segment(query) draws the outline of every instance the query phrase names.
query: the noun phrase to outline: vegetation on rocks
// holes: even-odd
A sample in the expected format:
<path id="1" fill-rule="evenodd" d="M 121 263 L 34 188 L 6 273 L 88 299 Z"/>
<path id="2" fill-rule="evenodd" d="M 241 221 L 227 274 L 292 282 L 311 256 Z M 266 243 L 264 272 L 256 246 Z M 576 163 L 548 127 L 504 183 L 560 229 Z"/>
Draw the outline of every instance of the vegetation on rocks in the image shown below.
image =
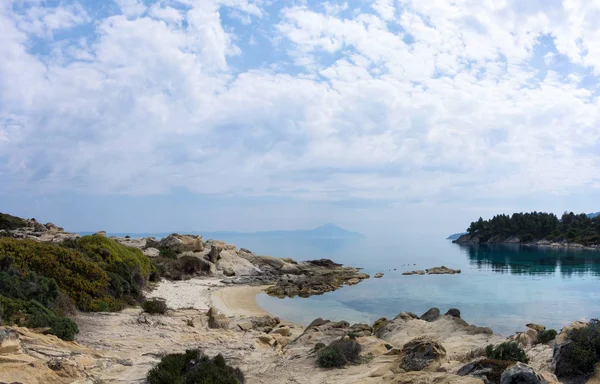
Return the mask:
<path id="1" fill-rule="evenodd" d="M 362 348 L 360 344 L 354 339 L 350 338 L 351 339 L 339 339 L 334 341 L 327 346 L 318 350 L 317 361 L 318 366 L 322 368 L 340 368 L 349 363 L 353 363 L 357 362 Z"/>
<path id="2" fill-rule="evenodd" d="M 545 330 L 539 333 L 537 342 L 540 344 L 546 344 L 555 339 L 557 335 L 557 331 L 553 329 L 548 329 L 550 330 Z"/>
<path id="3" fill-rule="evenodd" d="M 142 308 L 143 308 L 145 312 L 152 314 L 164 314 L 166 313 L 168 308 L 166 303 L 164 300 L 158 299 L 149 299 L 142 304 Z"/>
<path id="4" fill-rule="evenodd" d="M 148 384 L 242 384 L 245 382 L 243 373 L 238 368 L 234 368 L 228 365 L 222 355 L 218 355 L 213 358 L 204 355 L 201 351 L 197 350 L 188 350 L 184 353 L 176 354 L 170 354 L 162 358 L 161 362 L 147 374 Z"/>
<path id="5" fill-rule="evenodd" d="M 565 344 L 560 346 L 557 354 L 556 373 L 558 377 L 571 377 L 585 375 L 593 373 L 596 363 L 600 362 L 600 320 L 592 320 L 587 326 L 580 328 L 573 329 L 567 333 L 569 341 Z"/>
<path id="6" fill-rule="evenodd" d="M 527 363 L 529 360 L 525 352 L 521 346 L 517 343 L 513 341 L 510 341 L 499 344 L 495 346 L 489 345 L 486 348 L 486 354 L 488 358 L 494 360 L 515 361 Z"/>
<path id="7" fill-rule="evenodd" d="M 564 213 L 560 219 L 552 213 L 533 212 L 531 213 L 515 213 L 511 215 L 499 214 L 488 220 L 479 219 L 478 221 L 472 222 L 467 230 L 469 235 L 478 235 L 481 242 L 486 242 L 494 237 L 505 239 L 516 236 L 522 242 L 528 242 L 540 240 L 563 241 L 585 244 L 600 244 L 600 215 L 592 218 L 585 214 Z"/>
<path id="8" fill-rule="evenodd" d="M 0 230 L 12 230 L 27 226 L 28 222 L 21 218 L 13 216 L 8 214 L 0 213 Z"/>
<path id="9" fill-rule="evenodd" d="M 0 309 L 4 323 L 35 327 L 50 328 L 50 332 L 66 340 L 72 340 L 77 331 L 77 325 L 65 316 L 72 311 L 74 307 L 82 311 L 117 311 L 141 299 L 141 289 L 156 270 L 148 258 L 138 250 L 123 246 L 110 239 L 98 235 L 94 235 L 65 241 L 59 245 L 26 239 L 0 238 Z"/>

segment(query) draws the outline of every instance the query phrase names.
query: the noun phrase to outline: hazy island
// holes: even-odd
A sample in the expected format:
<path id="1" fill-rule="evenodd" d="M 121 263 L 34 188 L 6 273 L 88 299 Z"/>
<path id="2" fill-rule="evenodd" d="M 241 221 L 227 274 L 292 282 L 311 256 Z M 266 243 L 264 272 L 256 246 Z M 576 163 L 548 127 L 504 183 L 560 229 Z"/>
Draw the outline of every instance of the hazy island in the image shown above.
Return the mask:
<path id="1" fill-rule="evenodd" d="M 420 315 L 399 310 L 395 318 L 381 318 L 370 324 L 355 324 L 318 318 L 305 326 L 274 317 L 257 306 L 255 296 L 261 292 L 280 297 L 309 296 L 356 284 L 370 277 L 356 268 L 346 267 L 326 259 L 304 261 L 261 255 L 235 245 L 190 234 L 171 234 L 160 239 L 107 236 L 105 231 L 86 236 L 70 233 L 57 225 L 0 213 L 0 378 L 2 382 L 35 384 L 58 383 L 241 384 L 319 383 L 328 384 L 423 384 L 548 384 L 560 382 L 598 382 L 596 365 L 600 360 L 600 324 L 596 321 L 572 323 L 558 332 L 538 324 L 524 324 L 525 331 L 506 337 L 464 321 L 458 308 L 432 308 Z M 470 236 L 485 234 L 476 223 Z M 578 214 L 572 228 L 584 221 Z"/>
<path id="2" fill-rule="evenodd" d="M 575 214 L 571 212 L 566 212 L 559 218 L 554 213 L 533 212 L 529 213 L 515 213 L 511 215 L 499 214 L 488 220 L 480 219 L 471 223 L 466 233 L 453 242 L 460 244 L 501 243 L 556 246 L 575 247 L 585 247 L 596 248 L 600 247 L 600 216 L 596 214 Z"/>

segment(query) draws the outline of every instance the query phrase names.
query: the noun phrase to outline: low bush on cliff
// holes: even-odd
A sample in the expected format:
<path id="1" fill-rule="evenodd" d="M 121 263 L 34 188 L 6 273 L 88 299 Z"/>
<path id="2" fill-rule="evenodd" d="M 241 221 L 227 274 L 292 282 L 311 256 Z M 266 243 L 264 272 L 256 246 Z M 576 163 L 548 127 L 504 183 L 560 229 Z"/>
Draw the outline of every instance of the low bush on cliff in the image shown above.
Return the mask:
<path id="1" fill-rule="evenodd" d="M 600 320 L 592 320 L 587 326 L 577 329 L 572 329 L 567 335 L 570 342 L 561 346 L 557 356 L 556 373 L 560 377 L 570 377 L 590 374 L 594 372 L 595 365 L 600 361 Z"/>
<path id="2" fill-rule="evenodd" d="M 486 349 L 486 354 L 488 358 L 493 360 L 516 361 L 526 363 L 529 361 L 523 348 L 516 342 L 511 341 L 499 344 L 495 346 L 489 344 Z"/>
<path id="3" fill-rule="evenodd" d="M 362 348 L 360 344 L 353 339 L 340 339 L 332 342 L 326 347 L 320 349 L 317 356 L 317 363 L 320 368 L 339 368 L 343 367 L 350 362 L 357 362 Z"/>
<path id="4" fill-rule="evenodd" d="M 547 330 L 541 331 L 538 337 L 537 343 L 542 344 L 546 344 L 555 339 L 557 335 L 557 331 L 553 329 L 549 329 Z"/>
<path id="5" fill-rule="evenodd" d="M 243 384 L 245 381 L 243 373 L 238 368 L 234 368 L 228 365 L 222 355 L 218 355 L 213 358 L 203 355 L 201 351 L 197 350 L 189 350 L 182 354 L 171 354 L 163 357 L 160 363 L 148 373 L 147 378 L 149 384 L 173 384 L 177 383 L 186 384 Z"/>

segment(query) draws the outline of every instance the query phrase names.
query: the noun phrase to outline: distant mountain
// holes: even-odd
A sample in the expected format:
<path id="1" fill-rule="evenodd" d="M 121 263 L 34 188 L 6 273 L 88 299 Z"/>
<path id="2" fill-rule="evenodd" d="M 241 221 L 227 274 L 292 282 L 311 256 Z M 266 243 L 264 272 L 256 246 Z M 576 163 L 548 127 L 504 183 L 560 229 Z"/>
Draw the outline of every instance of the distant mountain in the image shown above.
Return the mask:
<path id="1" fill-rule="evenodd" d="M 253 237 L 290 238 L 304 238 L 327 239 L 340 239 L 363 238 L 366 236 L 358 232 L 349 231 L 334 224 L 326 224 L 310 230 L 279 230 L 271 231 L 249 232 L 219 231 L 210 232 L 204 231 L 173 231 L 180 233 L 201 235 L 206 239 L 212 238 L 217 239 L 232 237 Z M 134 238 L 150 237 L 162 238 L 174 232 L 154 233 L 110 233 L 109 231 L 108 236 L 116 236 L 123 237 L 128 235 Z M 77 232 L 82 235 L 91 234 L 94 232 Z"/>
<path id="2" fill-rule="evenodd" d="M 599 216 L 600 216 L 600 212 L 594 212 L 596 213 L 591 213 L 587 214 L 588 217 L 593 218 Z"/>
<path id="3" fill-rule="evenodd" d="M 445 239 L 452 240 L 456 240 L 461 236 L 467 234 L 466 232 L 461 232 L 463 233 L 456 233 L 449 236 Z"/>

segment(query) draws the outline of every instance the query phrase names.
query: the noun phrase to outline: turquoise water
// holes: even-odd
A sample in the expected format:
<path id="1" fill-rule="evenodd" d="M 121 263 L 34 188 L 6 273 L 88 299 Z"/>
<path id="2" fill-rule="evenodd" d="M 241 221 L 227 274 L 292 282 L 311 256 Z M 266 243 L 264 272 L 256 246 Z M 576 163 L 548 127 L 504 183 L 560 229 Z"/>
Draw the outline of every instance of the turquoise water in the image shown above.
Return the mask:
<path id="1" fill-rule="evenodd" d="M 392 317 L 402 311 L 411 311 L 420 314 L 432 307 L 439 307 L 443 312 L 452 307 L 459 308 L 464 319 L 473 324 L 491 327 L 495 332 L 507 335 L 524 329 L 526 323 L 534 322 L 558 329 L 572 321 L 600 317 L 600 252 L 590 251 L 523 247 L 502 245 L 465 247 L 454 244 L 447 240 L 412 237 L 391 242 L 372 239 L 342 240 L 243 237 L 222 239 L 261 254 L 265 254 L 302 260 L 328 258 L 346 265 L 361 267 L 368 273 L 385 272 L 383 279 L 369 279 L 357 285 L 310 298 L 279 299 L 260 294 L 257 298 L 258 304 L 268 312 L 299 323 L 307 324 L 317 317 L 354 322 L 372 322 L 381 316 Z M 442 265 L 463 270 L 461 275 L 401 276 L 401 272 L 418 269 L 424 269 Z"/>

